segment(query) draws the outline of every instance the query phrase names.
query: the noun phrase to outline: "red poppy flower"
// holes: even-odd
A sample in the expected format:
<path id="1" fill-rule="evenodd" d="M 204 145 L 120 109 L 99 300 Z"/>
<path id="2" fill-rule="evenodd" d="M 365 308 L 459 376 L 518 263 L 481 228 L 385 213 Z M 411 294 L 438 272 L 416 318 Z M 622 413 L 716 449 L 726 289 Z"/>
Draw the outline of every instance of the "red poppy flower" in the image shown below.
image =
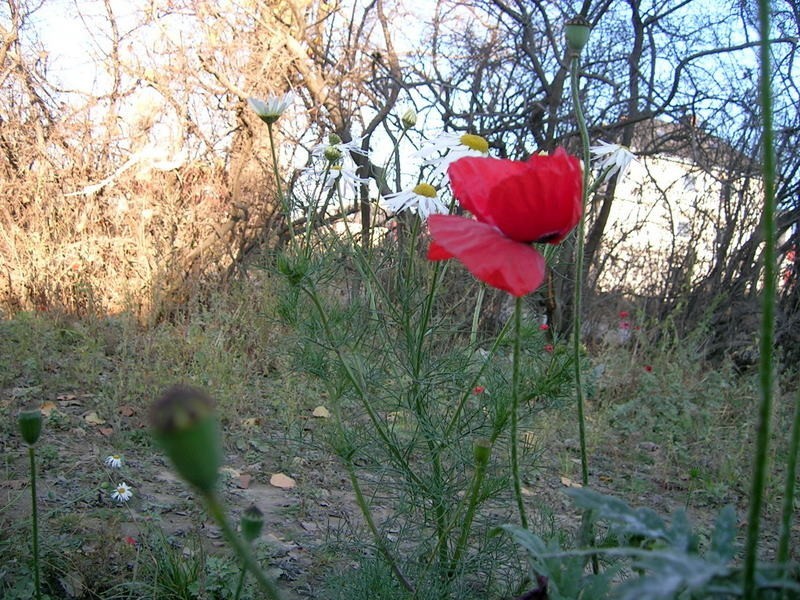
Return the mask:
<path id="1" fill-rule="evenodd" d="M 544 350 L 549 353 L 551 353 L 554 351 L 554 347 L 552 344 L 548 344 L 544 346 Z"/>
<path id="2" fill-rule="evenodd" d="M 629 311 L 620 311 L 619 314 L 619 318 L 621 319 L 625 319 L 629 317 Z"/>
<path id="3" fill-rule="evenodd" d="M 624 321 L 620 323 L 620 328 L 625 330 L 630 329 L 631 325 L 628 321 Z"/>
<path id="4" fill-rule="evenodd" d="M 644 367 L 643 367 L 646 372 L 651 372 L 653 371 L 653 367 L 650 365 L 644 365 Z"/>
<path id="5" fill-rule="evenodd" d="M 556 244 L 562 241 L 577 224 L 581 215 L 582 172 L 579 160 L 559 147 L 552 156 L 535 155 L 525 162 L 479 157 L 462 158 L 450 165 L 448 172 L 454 195 L 463 207 L 472 213 L 477 220 L 449 215 L 430 215 L 428 225 L 433 240 L 428 252 L 429 260 L 444 260 L 456 257 L 479 279 L 494 287 L 505 290 L 515 296 L 522 296 L 538 288 L 544 280 L 545 260 L 530 244 L 534 242 Z"/>
<path id="6" fill-rule="evenodd" d="M 476 386 L 473 390 L 473 394 L 476 395 L 482 394 L 485 390 L 485 388 L 486 387 L 478 385 L 480 386 Z"/>
<path id="7" fill-rule="evenodd" d="M 549 325 L 547 324 L 541 324 L 538 328 L 542 331 L 548 331 L 549 329 Z"/>

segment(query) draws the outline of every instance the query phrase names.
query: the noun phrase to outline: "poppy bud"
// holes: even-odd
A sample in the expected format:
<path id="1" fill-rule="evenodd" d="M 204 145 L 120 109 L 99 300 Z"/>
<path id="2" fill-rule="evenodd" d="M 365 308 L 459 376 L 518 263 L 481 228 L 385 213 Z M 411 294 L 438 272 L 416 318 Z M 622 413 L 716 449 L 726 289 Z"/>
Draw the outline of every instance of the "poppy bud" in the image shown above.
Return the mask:
<path id="1" fill-rule="evenodd" d="M 41 411 L 37 409 L 20 412 L 18 416 L 18 425 L 23 438 L 28 445 L 34 445 L 39 438 L 42 427 L 42 418 Z"/>
<path id="2" fill-rule="evenodd" d="M 404 129 L 411 129 L 416 125 L 417 121 L 417 113 L 412 109 L 410 108 L 404 112 L 401 118 L 401 122 Z"/>
<path id="3" fill-rule="evenodd" d="M 478 468 L 485 468 L 491 455 L 491 442 L 485 438 L 481 438 L 476 440 L 473 447 L 476 466 Z"/>
<path id="4" fill-rule="evenodd" d="M 252 542 L 260 536 L 263 528 L 264 522 L 263 513 L 254 505 L 250 505 L 243 513 L 240 519 L 240 524 L 242 535 L 248 542 Z"/>
<path id="5" fill-rule="evenodd" d="M 218 422 L 213 410 L 213 401 L 204 391 L 186 386 L 176 385 L 169 389 L 165 393 L 151 408 L 151 422 L 155 438 L 167 454 L 179 475 L 203 492 L 208 493 L 212 492 L 218 479 L 218 470 L 222 461 L 222 450 Z"/>
<path id="6" fill-rule="evenodd" d="M 570 50 L 578 54 L 582 51 L 588 41 L 591 30 L 590 22 L 584 17 L 577 15 L 565 23 L 565 34 L 568 46 Z"/>

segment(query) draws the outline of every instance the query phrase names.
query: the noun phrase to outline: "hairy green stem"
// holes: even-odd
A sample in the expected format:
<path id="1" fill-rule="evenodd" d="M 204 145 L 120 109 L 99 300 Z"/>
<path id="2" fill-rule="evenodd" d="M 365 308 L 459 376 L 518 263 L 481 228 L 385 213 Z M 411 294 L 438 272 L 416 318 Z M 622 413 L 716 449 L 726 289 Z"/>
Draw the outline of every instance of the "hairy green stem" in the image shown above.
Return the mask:
<path id="1" fill-rule="evenodd" d="M 475 471 L 469 497 L 469 502 L 460 535 L 455 548 L 450 564 L 450 570 L 451 576 L 455 574 L 458 564 L 465 549 L 474 518 L 477 509 L 481 486 L 486 472 L 487 462 L 481 461 L 476 461 Z"/>
<path id="2" fill-rule="evenodd" d="M 234 600 L 239 600 L 243 586 L 247 569 L 245 565 L 242 565 L 240 572 L 240 576 L 239 576 L 235 593 Z"/>
<path id="3" fill-rule="evenodd" d="M 745 600 L 754 600 L 756 596 L 755 570 L 756 566 L 761 512 L 768 464 L 769 428 L 772 410 L 773 392 L 773 369 L 774 307 L 776 291 L 775 247 L 776 243 L 775 222 L 775 183 L 776 173 L 773 128 L 769 31 L 770 27 L 769 0 L 759 0 L 760 48 L 760 100 L 762 111 L 763 139 L 763 166 L 764 200 L 762 217 L 764 241 L 764 279 L 760 350 L 759 377 L 760 396 L 754 468 L 753 472 L 745 550 L 743 591 Z"/>
<path id="4" fill-rule="evenodd" d="M 34 445 L 29 445 L 29 452 L 31 479 L 32 523 L 33 547 L 34 576 L 36 599 L 41 600 L 40 572 L 39 557 L 38 534 L 38 513 L 37 504 L 36 481 L 35 452 Z"/>
<path id="5" fill-rule="evenodd" d="M 582 291 L 584 279 L 584 256 L 586 211 L 589 187 L 590 161 L 589 135 L 580 101 L 579 88 L 579 54 L 574 53 L 571 59 L 571 87 L 572 101 L 581 139 L 583 165 L 582 198 L 582 210 L 578 229 L 576 250 L 573 307 L 573 329 L 572 334 L 574 373 L 578 418 L 582 484 L 585 488 L 589 482 L 588 456 L 586 447 L 585 402 L 581 365 L 581 329 Z M 594 535 L 591 511 L 585 511 L 582 516 L 582 521 L 579 534 L 581 543 L 585 545 L 594 545 Z M 599 571 L 599 563 L 597 555 L 591 555 L 592 569 L 596 575 Z"/>
<path id="6" fill-rule="evenodd" d="M 579 223 L 575 261 L 575 274 L 573 308 L 573 330 L 572 334 L 575 385 L 578 412 L 582 483 L 584 487 L 588 485 L 588 461 L 586 447 L 584 404 L 585 404 L 580 358 L 581 352 L 581 314 L 584 260 L 585 228 L 585 211 L 589 181 L 590 164 L 589 141 L 588 131 L 580 102 L 578 83 L 579 56 L 573 56 L 571 63 L 571 90 L 574 109 L 581 137 L 582 147 L 583 172 L 582 201 L 583 210 Z"/>
<path id="7" fill-rule="evenodd" d="M 235 532 L 227 520 L 223 506 L 214 492 L 203 492 L 207 507 L 212 517 L 220 527 L 226 540 L 234 550 L 246 568 L 250 570 L 269 600 L 280 600 L 282 597 L 276 585 L 265 576 L 253 555 L 250 547 Z"/>
<path id="8" fill-rule="evenodd" d="M 274 140 L 273 131 L 273 123 L 267 122 L 270 144 L 273 168 L 273 172 L 275 177 L 280 204 L 285 214 L 287 227 L 289 231 L 290 238 L 294 243 L 294 229 L 292 220 L 291 209 L 287 199 L 283 193 L 281 181 L 278 169 L 277 157 Z"/>
<path id="9" fill-rule="evenodd" d="M 528 525 L 522 494 L 518 454 L 518 406 L 519 402 L 520 354 L 521 321 L 522 303 L 522 297 L 517 297 L 515 302 L 513 356 L 511 421 L 510 426 L 511 460 L 512 474 L 515 497 L 522 527 L 527 529 Z"/>
<path id="10" fill-rule="evenodd" d="M 795 409 L 788 454 L 786 472 L 786 477 L 782 509 L 782 522 L 778 546 L 777 559 L 780 564 L 785 565 L 789 559 L 789 548 L 791 537 L 793 511 L 794 507 L 795 485 L 797 470 L 798 451 L 800 450 L 800 391 L 798 391 L 795 403 Z"/>

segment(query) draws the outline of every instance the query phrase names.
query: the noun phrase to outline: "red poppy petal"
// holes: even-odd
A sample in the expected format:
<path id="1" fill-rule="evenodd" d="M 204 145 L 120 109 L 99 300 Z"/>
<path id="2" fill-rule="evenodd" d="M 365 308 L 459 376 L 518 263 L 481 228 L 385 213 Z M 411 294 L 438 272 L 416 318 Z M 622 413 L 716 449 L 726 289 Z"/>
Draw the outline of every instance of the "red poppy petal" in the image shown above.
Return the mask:
<path id="1" fill-rule="evenodd" d="M 540 242 L 557 243 L 563 240 L 579 221 L 582 209 L 582 172 L 579 160 L 559 147 L 552 156 L 535 155 L 528 162 L 472 157 L 464 158 L 452 164 L 448 171 L 454 194 L 462 205 L 480 221 L 497 226 L 507 237 L 520 242 Z"/>
<path id="2" fill-rule="evenodd" d="M 454 257 L 454 255 L 438 244 L 435 241 L 430 244 L 427 255 L 427 258 L 432 261 L 446 260 Z"/>
<path id="3" fill-rule="evenodd" d="M 544 280 L 545 261 L 541 254 L 532 247 L 512 240 L 490 225 L 469 219 L 447 215 L 431 215 L 428 220 L 431 236 L 435 239 L 428 254 L 428 259 L 437 260 L 454 257 L 463 263 L 474 276 L 492 286 L 504 290 L 515 296 L 523 296 L 538 288 Z"/>

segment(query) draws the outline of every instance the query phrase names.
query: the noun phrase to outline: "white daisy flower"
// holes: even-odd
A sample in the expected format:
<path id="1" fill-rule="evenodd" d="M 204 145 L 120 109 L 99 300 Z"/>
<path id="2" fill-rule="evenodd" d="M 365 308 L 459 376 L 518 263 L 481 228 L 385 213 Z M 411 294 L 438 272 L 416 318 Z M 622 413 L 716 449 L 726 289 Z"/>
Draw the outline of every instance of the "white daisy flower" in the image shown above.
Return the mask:
<path id="1" fill-rule="evenodd" d="M 121 468 L 122 464 L 122 455 L 111 455 L 105 458 L 104 462 L 109 468 L 117 469 Z"/>
<path id="2" fill-rule="evenodd" d="M 369 179 L 357 176 L 354 168 L 348 168 L 342 163 L 337 165 L 330 165 L 328 168 L 325 181 L 323 185 L 323 189 L 328 190 L 335 185 L 340 184 L 344 187 L 347 193 L 355 193 L 359 185 L 369 183 Z"/>
<path id="3" fill-rule="evenodd" d="M 330 163 L 337 163 L 341 158 L 349 156 L 350 152 L 364 156 L 368 156 L 368 151 L 361 148 L 361 138 L 354 138 L 351 142 L 344 143 L 338 135 L 331 133 L 328 137 L 328 143 L 323 143 L 319 144 L 312 149 L 312 155 L 316 157 L 324 156 Z"/>
<path id="4" fill-rule="evenodd" d="M 616 144 L 599 141 L 599 145 L 593 146 L 589 149 L 595 158 L 594 167 L 602 174 L 609 169 L 605 175 L 604 180 L 608 180 L 617 172 L 619 172 L 619 178 L 624 177 L 632 162 L 636 161 L 636 157 L 628 148 Z"/>
<path id="5" fill-rule="evenodd" d="M 111 495 L 112 499 L 119 503 L 124 503 L 128 501 L 132 496 L 132 489 L 124 482 L 120 482 L 116 487 L 114 491 Z"/>
<path id="6" fill-rule="evenodd" d="M 410 210 L 420 215 L 421 219 L 426 219 L 432 214 L 446 214 L 449 212 L 448 208 L 437 196 L 436 190 L 432 185 L 425 183 L 420 183 L 412 189 L 386 195 L 384 205 L 395 214 L 404 210 Z"/>
<path id="7" fill-rule="evenodd" d="M 291 104 L 293 100 L 293 94 L 290 92 L 285 94 L 281 97 L 273 96 L 264 101 L 252 97 L 248 99 L 248 104 L 265 123 L 271 124 L 275 123 Z"/>
<path id="8" fill-rule="evenodd" d="M 462 158 L 471 156 L 478 157 L 488 156 L 489 145 L 487 140 L 479 135 L 471 134 L 444 133 L 430 141 L 415 154 L 423 158 L 426 164 L 434 166 L 434 176 L 447 178 L 447 169 L 450 164 Z"/>

